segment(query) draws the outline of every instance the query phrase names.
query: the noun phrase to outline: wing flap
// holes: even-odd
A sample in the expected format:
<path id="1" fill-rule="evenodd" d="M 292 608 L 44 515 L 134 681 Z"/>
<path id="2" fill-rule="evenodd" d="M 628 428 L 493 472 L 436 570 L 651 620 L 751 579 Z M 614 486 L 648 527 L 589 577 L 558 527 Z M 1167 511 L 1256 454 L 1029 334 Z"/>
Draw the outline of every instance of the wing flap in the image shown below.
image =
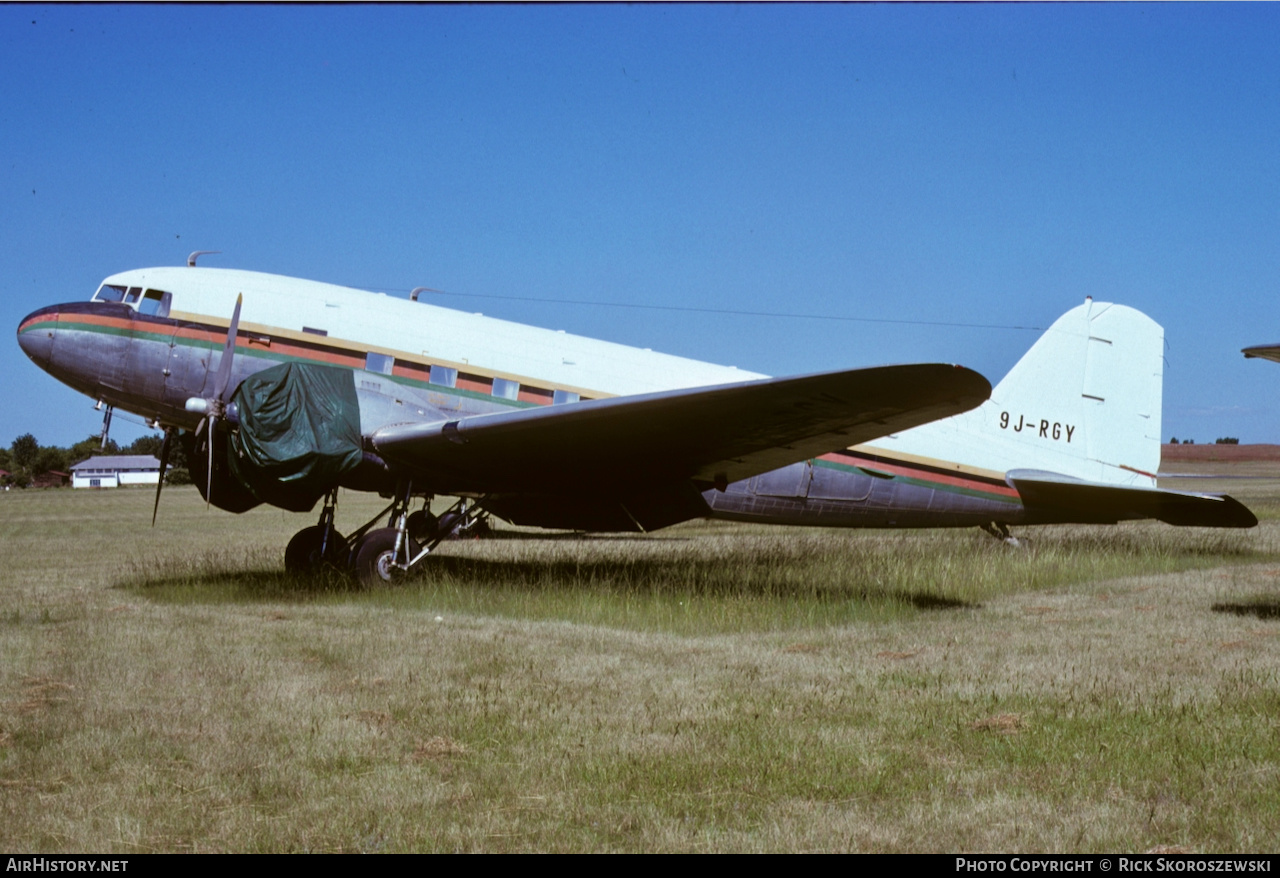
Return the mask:
<path id="1" fill-rule="evenodd" d="M 953 365 L 921 364 L 845 371 L 621 397 L 468 417 L 430 424 L 405 424 L 383 427 L 367 438 L 370 445 L 388 464 L 429 483 L 439 492 L 572 491 L 693 479 L 712 484 L 733 481 L 971 409 L 990 396 L 990 384 L 977 372 Z"/>
<path id="2" fill-rule="evenodd" d="M 1124 486 L 1093 483 L 1050 473 L 1017 470 L 1008 472 L 1008 479 L 1018 492 L 1029 512 L 1069 512 L 1075 521 L 1095 521 L 1099 523 L 1113 523 L 1119 520 L 1153 518 L 1175 526 L 1250 528 L 1258 523 L 1256 516 L 1240 502 L 1227 495 L 1171 491 L 1152 487 Z"/>

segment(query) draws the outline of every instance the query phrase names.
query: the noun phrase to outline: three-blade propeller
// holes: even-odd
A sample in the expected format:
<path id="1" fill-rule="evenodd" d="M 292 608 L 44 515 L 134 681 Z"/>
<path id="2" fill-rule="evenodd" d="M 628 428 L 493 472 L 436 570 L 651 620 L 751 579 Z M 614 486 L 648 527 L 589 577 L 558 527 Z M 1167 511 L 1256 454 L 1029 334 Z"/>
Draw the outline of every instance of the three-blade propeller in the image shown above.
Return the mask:
<path id="1" fill-rule="evenodd" d="M 185 406 L 187 411 L 201 413 L 205 416 L 196 429 L 197 436 L 203 429 L 207 432 L 206 441 L 208 452 L 207 476 L 205 496 L 207 508 L 211 499 L 214 459 L 214 436 L 219 418 L 226 417 L 230 400 L 232 369 L 238 331 L 238 326 L 243 297 L 241 293 L 236 301 L 214 383 L 213 395 L 207 398 L 195 397 L 188 399 Z M 175 430 L 171 427 L 165 429 L 165 435 L 161 450 L 161 478 L 158 484 L 153 512 L 153 527 L 156 520 L 165 470 Z"/>

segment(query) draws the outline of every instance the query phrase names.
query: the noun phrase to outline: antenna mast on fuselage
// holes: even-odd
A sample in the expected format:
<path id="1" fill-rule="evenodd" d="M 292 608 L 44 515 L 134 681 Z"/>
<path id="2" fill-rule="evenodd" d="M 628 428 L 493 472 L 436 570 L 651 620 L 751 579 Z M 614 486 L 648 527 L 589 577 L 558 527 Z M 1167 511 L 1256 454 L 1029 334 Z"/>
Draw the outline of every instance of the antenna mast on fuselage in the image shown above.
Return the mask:
<path id="1" fill-rule="evenodd" d="M 198 250 L 192 252 L 187 259 L 187 267 L 196 267 L 198 257 L 204 255 L 219 254 L 223 251 L 216 251 Z"/>

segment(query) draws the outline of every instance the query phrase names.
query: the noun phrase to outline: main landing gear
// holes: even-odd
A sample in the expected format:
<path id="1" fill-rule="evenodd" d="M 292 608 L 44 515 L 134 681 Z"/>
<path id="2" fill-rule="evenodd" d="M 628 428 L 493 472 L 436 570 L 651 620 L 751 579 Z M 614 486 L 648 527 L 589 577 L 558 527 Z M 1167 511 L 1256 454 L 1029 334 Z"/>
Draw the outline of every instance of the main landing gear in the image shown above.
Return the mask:
<path id="1" fill-rule="evenodd" d="M 285 569 L 293 575 L 310 576 L 326 569 L 353 574 L 361 585 L 368 587 L 390 584 L 403 576 L 446 539 L 469 534 L 479 535 L 488 531 L 487 514 L 467 498 L 462 498 L 437 518 L 430 511 L 431 495 L 424 495 L 422 508 L 413 512 L 408 511 L 414 499 L 411 483 L 405 483 L 390 504 L 347 538 L 333 527 L 337 500 L 336 489 L 327 496 L 318 524 L 299 531 L 290 541 L 285 553 Z M 375 528 L 385 517 L 386 526 Z"/>

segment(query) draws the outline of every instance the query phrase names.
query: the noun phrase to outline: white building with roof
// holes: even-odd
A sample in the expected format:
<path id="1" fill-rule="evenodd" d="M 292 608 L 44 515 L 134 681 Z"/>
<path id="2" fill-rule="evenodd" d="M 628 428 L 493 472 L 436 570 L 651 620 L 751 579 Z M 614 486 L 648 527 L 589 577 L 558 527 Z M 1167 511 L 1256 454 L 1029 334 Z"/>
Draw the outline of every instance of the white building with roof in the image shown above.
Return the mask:
<path id="1" fill-rule="evenodd" d="M 160 480 L 160 462 L 154 455 L 119 455 L 115 456 L 94 456 L 71 467 L 73 488 L 110 488 L 136 485 L 155 486 Z"/>

